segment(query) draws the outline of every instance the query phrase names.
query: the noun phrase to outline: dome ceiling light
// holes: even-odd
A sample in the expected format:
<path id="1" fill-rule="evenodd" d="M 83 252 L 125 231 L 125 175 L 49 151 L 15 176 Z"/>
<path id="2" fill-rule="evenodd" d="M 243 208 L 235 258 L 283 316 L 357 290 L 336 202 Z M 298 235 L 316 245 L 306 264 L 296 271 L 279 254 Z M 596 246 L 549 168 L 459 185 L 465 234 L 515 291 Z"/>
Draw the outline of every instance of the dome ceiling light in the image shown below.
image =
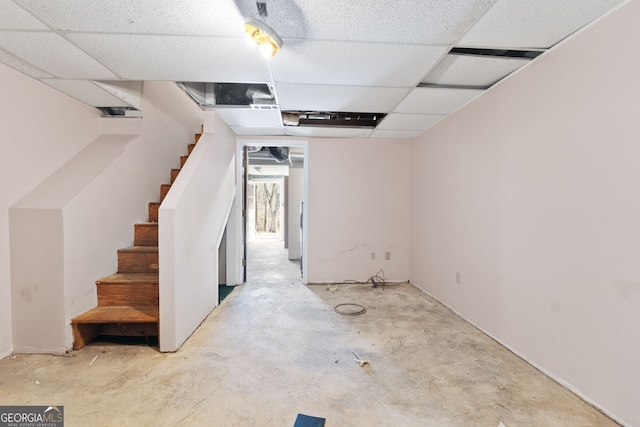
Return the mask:
<path id="1" fill-rule="evenodd" d="M 247 33 L 259 46 L 264 56 L 269 57 L 273 57 L 281 49 L 283 42 L 280 36 L 273 29 L 263 22 L 257 19 L 249 17 L 245 20 L 244 28 Z"/>

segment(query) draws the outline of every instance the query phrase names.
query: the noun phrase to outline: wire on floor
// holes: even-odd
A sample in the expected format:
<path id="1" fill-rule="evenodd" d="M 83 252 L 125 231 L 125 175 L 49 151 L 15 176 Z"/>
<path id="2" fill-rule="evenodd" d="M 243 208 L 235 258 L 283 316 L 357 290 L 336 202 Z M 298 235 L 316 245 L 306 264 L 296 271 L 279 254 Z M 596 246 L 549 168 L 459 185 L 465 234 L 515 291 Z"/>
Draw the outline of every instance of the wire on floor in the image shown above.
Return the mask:
<path id="1" fill-rule="evenodd" d="M 377 273 L 369 278 L 365 281 L 347 280 L 341 282 L 337 282 L 334 284 L 367 284 L 371 283 L 373 288 L 382 287 L 383 289 L 387 286 L 394 286 L 399 284 L 397 283 L 388 283 L 386 280 L 384 270 L 380 269 Z"/>
<path id="2" fill-rule="evenodd" d="M 339 314 L 347 316 L 356 316 L 366 313 L 366 308 L 360 304 L 352 303 L 342 303 L 334 306 L 334 311 Z"/>

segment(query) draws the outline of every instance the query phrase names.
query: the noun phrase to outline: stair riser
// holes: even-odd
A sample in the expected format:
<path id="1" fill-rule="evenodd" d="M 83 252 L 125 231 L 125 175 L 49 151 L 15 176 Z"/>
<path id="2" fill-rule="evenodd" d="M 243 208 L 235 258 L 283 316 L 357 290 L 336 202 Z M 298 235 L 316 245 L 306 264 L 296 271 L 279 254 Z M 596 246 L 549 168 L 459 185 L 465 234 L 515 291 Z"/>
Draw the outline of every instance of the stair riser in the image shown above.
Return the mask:
<path id="1" fill-rule="evenodd" d="M 185 164 L 188 158 L 188 155 L 184 156 L 181 156 L 180 159 L 180 166 L 181 168 L 184 167 Z"/>
<path id="2" fill-rule="evenodd" d="M 159 306 L 159 290 L 157 284 L 141 284 L 97 284 L 98 304 L 100 306 Z"/>
<path id="3" fill-rule="evenodd" d="M 152 225 L 148 224 L 135 224 L 134 229 L 134 246 L 158 246 L 158 230 L 157 223 Z"/>
<path id="4" fill-rule="evenodd" d="M 171 186 L 170 184 L 162 184 L 161 186 L 160 201 L 162 202 L 168 193 Z"/>
<path id="5" fill-rule="evenodd" d="M 75 323 L 71 325 L 72 329 L 73 337 L 73 349 L 78 350 L 82 348 L 94 340 L 98 334 L 100 330 L 101 326 L 100 324 L 81 324 Z"/>
<path id="6" fill-rule="evenodd" d="M 158 203 L 149 203 L 148 208 L 148 221 L 151 222 L 158 222 L 158 211 L 160 204 Z"/>
<path id="7" fill-rule="evenodd" d="M 173 184 L 178 175 L 180 171 L 180 169 L 172 169 L 171 172 L 171 181 L 169 181 Z"/>
<path id="8" fill-rule="evenodd" d="M 157 252 L 118 252 L 118 273 L 146 273 L 157 272 L 159 267 L 158 254 Z"/>
<path id="9" fill-rule="evenodd" d="M 153 337 L 158 336 L 158 323 L 116 323 L 114 324 L 104 324 L 98 334 L 107 335 L 118 336 L 141 337 L 143 336 L 148 337 Z"/>
<path id="10" fill-rule="evenodd" d="M 188 147 L 188 154 L 189 156 L 195 147 L 195 144 L 189 144 Z"/>

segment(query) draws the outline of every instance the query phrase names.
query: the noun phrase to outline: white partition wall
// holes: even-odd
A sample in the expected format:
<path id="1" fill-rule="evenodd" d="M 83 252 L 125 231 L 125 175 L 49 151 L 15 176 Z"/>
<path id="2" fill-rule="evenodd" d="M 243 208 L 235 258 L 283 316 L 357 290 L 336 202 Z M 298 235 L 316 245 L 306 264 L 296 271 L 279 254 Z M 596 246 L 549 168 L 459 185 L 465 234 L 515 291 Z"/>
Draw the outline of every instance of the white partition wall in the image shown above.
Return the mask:
<path id="1" fill-rule="evenodd" d="M 288 239 L 288 258 L 291 260 L 298 260 L 301 256 L 301 226 L 300 222 L 301 218 L 301 204 L 303 200 L 304 190 L 304 171 L 303 167 L 290 167 L 288 178 L 288 196 L 286 209 L 288 209 L 288 231 L 287 235 Z"/>
<path id="2" fill-rule="evenodd" d="M 224 122 L 213 112 L 205 112 L 204 132 L 159 209 L 160 289 L 160 351 L 176 351 L 218 303 L 218 250 L 235 196 L 235 136 Z"/>

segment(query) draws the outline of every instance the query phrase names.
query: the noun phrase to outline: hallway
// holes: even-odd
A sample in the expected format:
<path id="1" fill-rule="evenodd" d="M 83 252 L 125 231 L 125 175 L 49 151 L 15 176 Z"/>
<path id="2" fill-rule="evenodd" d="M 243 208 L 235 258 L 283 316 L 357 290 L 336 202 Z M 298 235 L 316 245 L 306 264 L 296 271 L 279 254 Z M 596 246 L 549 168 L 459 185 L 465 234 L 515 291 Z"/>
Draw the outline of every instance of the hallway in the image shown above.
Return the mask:
<path id="1" fill-rule="evenodd" d="M 292 426 L 298 413 L 327 418 L 326 426 L 499 426 L 615 426 L 613 422 L 408 283 L 376 289 L 368 285 L 302 286 L 298 263 L 288 261 L 281 242 L 262 238 L 250 246 L 248 283 L 235 289 L 208 317 L 178 353 L 163 354 L 150 347 L 96 343 L 63 356 L 35 355 L 12 355 L 0 361 L 0 405 L 64 405 L 67 426 Z M 345 316 L 335 313 L 334 305 L 351 302 L 363 305 L 367 311 L 359 316 Z M 362 367 L 355 363 L 353 352 L 370 363 Z"/>

